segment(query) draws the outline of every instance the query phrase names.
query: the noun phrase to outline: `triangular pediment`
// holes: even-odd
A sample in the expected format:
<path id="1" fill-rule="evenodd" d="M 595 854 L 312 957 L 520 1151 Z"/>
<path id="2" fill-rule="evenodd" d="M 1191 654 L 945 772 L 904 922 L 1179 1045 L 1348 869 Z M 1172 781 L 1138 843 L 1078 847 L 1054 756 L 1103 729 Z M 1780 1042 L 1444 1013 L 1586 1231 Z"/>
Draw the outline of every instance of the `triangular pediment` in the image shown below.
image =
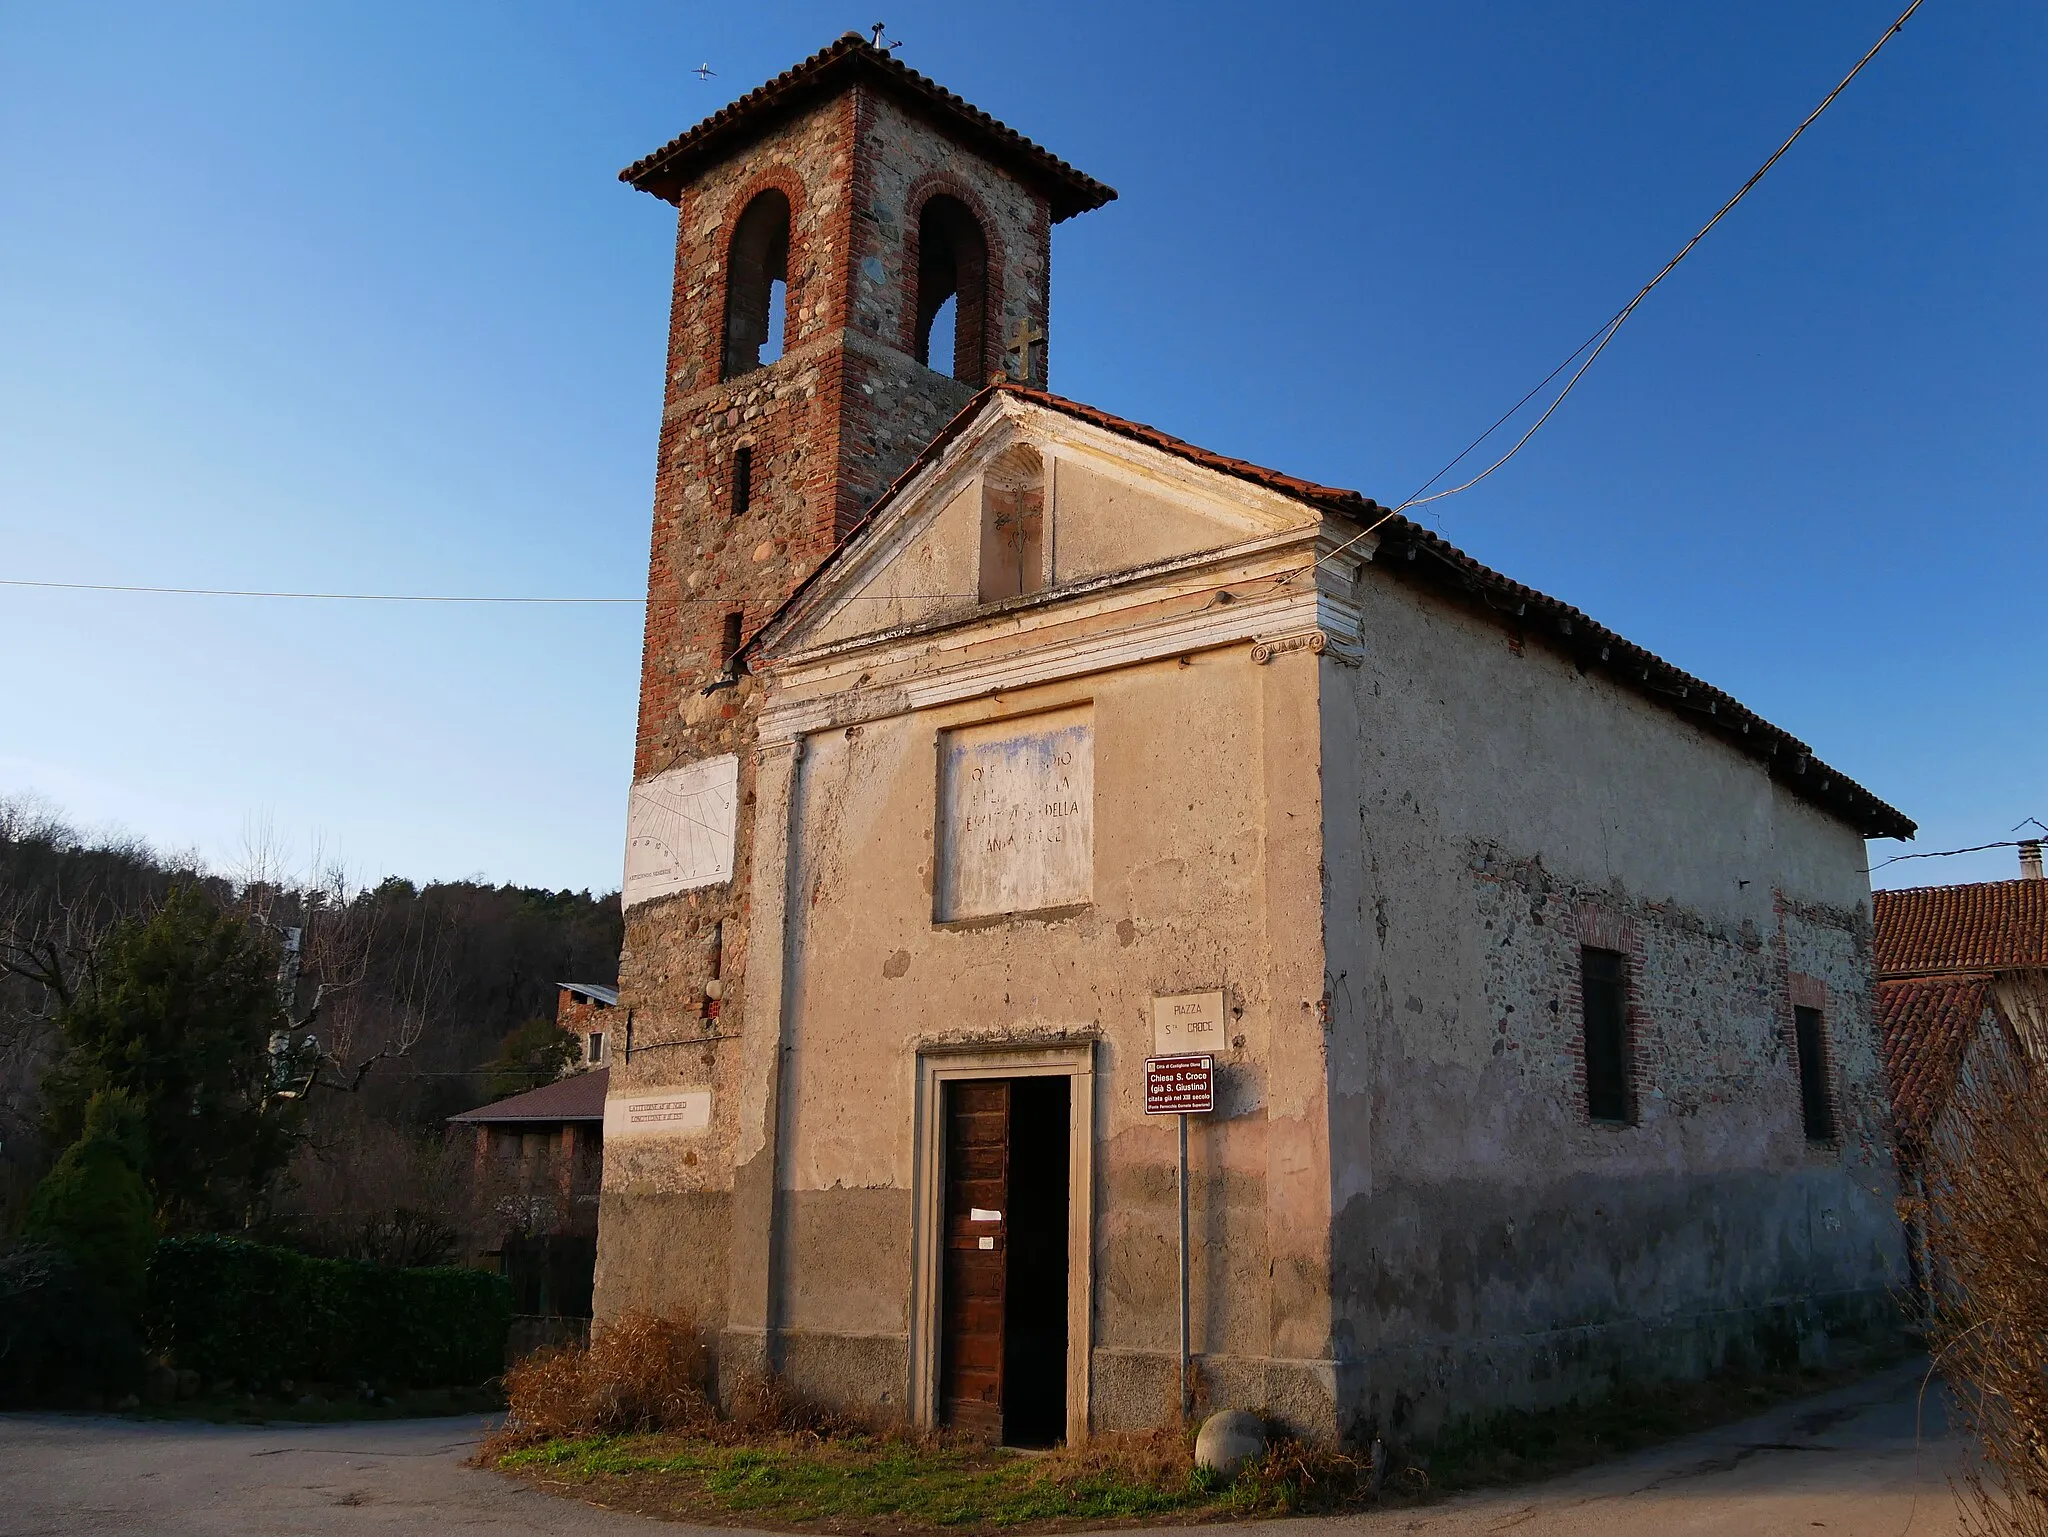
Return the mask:
<path id="1" fill-rule="evenodd" d="M 1023 589 L 1056 601 L 1060 591 L 1098 587 L 1103 580 L 1316 527 L 1324 511 L 1302 497 L 1114 431 L 1028 394 L 992 391 L 891 492 L 749 649 L 767 659 L 994 610 Z M 1040 586 L 1007 582 L 998 562 L 1035 567 Z M 1028 531 L 1020 540 L 1013 525 L 1021 517 Z"/>

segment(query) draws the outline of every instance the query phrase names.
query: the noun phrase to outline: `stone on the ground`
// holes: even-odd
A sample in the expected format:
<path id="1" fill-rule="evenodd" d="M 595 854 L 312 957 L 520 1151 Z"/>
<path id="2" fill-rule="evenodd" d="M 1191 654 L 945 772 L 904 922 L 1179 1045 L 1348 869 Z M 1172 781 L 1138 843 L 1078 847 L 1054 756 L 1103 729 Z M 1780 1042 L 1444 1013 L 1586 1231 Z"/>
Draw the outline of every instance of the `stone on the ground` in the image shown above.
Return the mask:
<path id="1" fill-rule="evenodd" d="M 1266 1448 L 1265 1426 L 1260 1417 L 1247 1411 L 1231 1410 L 1214 1413 L 1203 1424 L 1198 1435 L 1195 1452 L 1196 1465 L 1228 1478 L 1233 1477 L 1248 1463 L 1262 1455 Z"/>

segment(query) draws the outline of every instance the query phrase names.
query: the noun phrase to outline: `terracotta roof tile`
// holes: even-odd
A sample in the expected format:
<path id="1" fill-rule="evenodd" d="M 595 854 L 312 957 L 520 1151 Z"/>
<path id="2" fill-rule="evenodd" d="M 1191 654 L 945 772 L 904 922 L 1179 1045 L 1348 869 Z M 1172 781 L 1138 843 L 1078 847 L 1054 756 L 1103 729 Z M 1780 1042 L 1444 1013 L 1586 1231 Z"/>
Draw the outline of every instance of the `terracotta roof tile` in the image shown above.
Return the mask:
<path id="1" fill-rule="evenodd" d="M 1582 611 L 1497 573 L 1422 527 L 1351 489 L 1328 486 L 1204 449 L 1161 431 L 1039 389 L 1001 382 L 979 391 L 894 481 L 841 543 L 841 548 L 971 424 L 991 397 L 1000 394 L 1031 402 L 1236 478 L 1243 479 L 1365 524 L 1379 524 L 1374 569 L 1430 586 L 1499 624 L 1564 653 L 1584 670 L 1595 670 L 1761 763 L 1771 778 L 1870 837 L 1913 838 L 1916 824 L 1866 789 L 1814 757 L 1806 744 L 1747 709 L 1729 695 L 1670 664 L 1589 618 Z M 830 557 L 795 589 L 776 615 L 752 635 L 734 659 L 746 666 L 777 617 L 792 611 L 836 563 Z"/>
<path id="2" fill-rule="evenodd" d="M 2048 880 L 2017 879 L 2003 881 L 1875 891 L 1876 964 L 1880 975 L 1911 975 L 2048 966 Z"/>
<path id="3" fill-rule="evenodd" d="M 452 1123 L 465 1124 L 603 1121 L 609 1074 L 607 1067 L 575 1074 L 525 1093 L 515 1095 L 449 1118 Z"/>
<path id="4" fill-rule="evenodd" d="M 672 203 L 704 167 L 726 158 L 797 111 L 856 82 L 869 83 L 932 118 L 1047 194 L 1054 223 L 1101 206 L 1116 198 L 1115 190 L 1087 175 L 851 31 L 827 47 L 740 98 L 618 174 L 621 180 Z"/>
<path id="5" fill-rule="evenodd" d="M 1992 1004 L 1990 976 L 1965 973 L 1942 977 L 1880 982 L 1878 989 L 1878 1022 L 1897 1131 L 1907 1140 L 1923 1134 L 1947 1100 L 1971 1041 Z"/>

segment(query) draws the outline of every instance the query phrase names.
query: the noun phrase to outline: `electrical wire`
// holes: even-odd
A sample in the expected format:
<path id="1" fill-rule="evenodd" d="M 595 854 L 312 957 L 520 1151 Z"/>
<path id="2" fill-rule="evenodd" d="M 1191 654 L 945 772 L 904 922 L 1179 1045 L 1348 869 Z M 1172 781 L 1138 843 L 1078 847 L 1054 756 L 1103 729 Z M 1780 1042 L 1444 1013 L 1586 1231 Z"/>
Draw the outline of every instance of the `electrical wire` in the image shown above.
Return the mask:
<path id="1" fill-rule="evenodd" d="M 2026 847 L 2029 843 L 2038 845 L 2042 840 L 2007 840 L 1951 850 L 1918 852 L 1893 856 L 1867 868 L 1866 873 L 1873 873 L 1891 864 L 1904 861 L 1946 857 L 1998 849 Z"/>
<path id="2" fill-rule="evenodd" d="M 646 597 L 568 596 L 433 595 L 255 590 L 69 582 L 0 578 L 0 586 L 33 589 L 248 598 L 405 603 L 583 605 L 645 605 Z M 753 603 L 781 603 L 780 596 L 733 597 L 684 595 L 671 601 L 729 606 Z M 850 601 L 909 601 L 936 598 L 966 598 L 978 596 L 970 593 L 922 593 L 903 595 L 851 595 Z"/>
<path id="3" fill-rule="evenodd" d="M 1617 312 L 1501 416 L 1399 505 L 1387 510 L 1346 543 L 1312 563 L 1310 570 L 1337 558 L 1406 509 L 1436 502 L 1470 489 L 1496 472 L 1518 453 L 1552 417 L 1639 306 L 1766 175 L 1910 19 L 1925 0 L 1913 0 L 1838 83 L 1748 179 L 1646 284 Z M 409 603 L 572 605 L 642 604 L 641 597 L 538 597 L 301 592 L 194 588 L 0 579 L 0 586 L 62 590 L 262 598 Z M 1583 354 L 1585 359 L 1533 424 L 1499 457 L 1466 482 L 1432 494 L 1423 494 L 1485 442 Z M 759 601 L 710 597 L 682 597 L 677 601 L 707 603 Z M 922 597 L 975 597 L 977 594 L 918 594 Z M 892 596 L 859 596 L 866 601 L 896 601 Z"/>
<path id="4" fill-rule="evenodd" d="M 1551 418 L 1641 303 L 1763 178 L 1901 29 L 1924 1 L 1912 0 L 1898 17 L 1839 82 L 1744 183 L 1623 308 L 1600 327 L 1529 392 L 1400 504 L 1382 514 L 1356 536 L 1314 563 L 1320 565 L 1339 556 L 1406 509 L 1436 502 L 1470 489 L 1494 473 L 1516 455 Z M 1535 422 L 1506 451 L 1476 475 L 1457 486 L 1427 495 L 1423 494 L 1486 441 L 1590 347 L 1591 351 Z"/>

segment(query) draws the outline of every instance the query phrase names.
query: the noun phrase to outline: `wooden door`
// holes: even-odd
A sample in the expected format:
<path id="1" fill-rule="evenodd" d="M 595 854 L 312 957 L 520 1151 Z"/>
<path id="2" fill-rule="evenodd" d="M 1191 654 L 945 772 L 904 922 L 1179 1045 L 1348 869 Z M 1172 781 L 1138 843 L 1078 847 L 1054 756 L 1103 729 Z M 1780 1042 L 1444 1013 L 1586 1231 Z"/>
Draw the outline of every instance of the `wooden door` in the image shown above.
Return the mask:
<path id="1" fill-rule="evenodd" d="M 958 1429 L 999 1441 L 1003 1435 L 1003 1381 L 1007 1200 L 1009 1178 L 1010 1084 L 999 1081 L 948 1083 L 945 1098 L 945 1240 L 943 1265 L 940 1400 L 946 1421 Z"/>

